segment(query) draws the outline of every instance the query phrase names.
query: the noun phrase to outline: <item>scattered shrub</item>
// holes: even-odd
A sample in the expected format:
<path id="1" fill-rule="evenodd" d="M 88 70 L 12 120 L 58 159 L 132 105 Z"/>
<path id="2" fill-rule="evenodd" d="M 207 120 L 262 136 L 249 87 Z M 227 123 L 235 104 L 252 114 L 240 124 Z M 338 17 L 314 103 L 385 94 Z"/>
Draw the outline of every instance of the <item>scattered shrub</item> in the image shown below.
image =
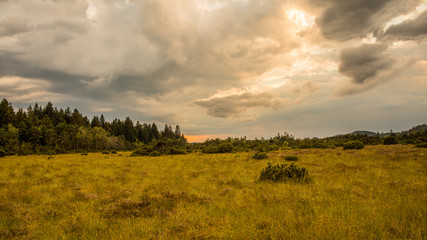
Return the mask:
<path id="1" fill-rule="evenodd" d="M 229 142 L 225 142 L 221 143 L 217 146 L 211 146 L 211 145 L 206 147 L 202 149 L 202 153 L 231 153 L 234 149 L 233 145 Z"/>
<path id="2" fill-rule="evenodd" d="M 202 149 L 202 153 L 218 153 L 218 149 L 216 147 L 212 146 L 208 146 Z"/>
<path id="3" fill-rule="evenodd" d="M 118 151 L 115 150 L 111 151 L 111 154 L 117 154 L 117 152 Z"/>
<path id="4" fill-rule="evenodd" d="M 420 143 L 415 146 L 415 147 L 420 148 L 427 148 L 427 143 Z"/>
<path id="5" fill-rule="evenodd" d="M 344 150 L 351 149 L 362 149 L 364 148 L 364 144 L 362 142 L 355 140 L 357 141 L 349 141 L 344 144 L 343 147 Z"/>
<path id="6" fill-rule="evenodd" d="M 390 135 L 386 137 L 385 136 L 383 143 L 385 145 L 389 145 L 398 144 L 398 141 L 396 137 L 391 135 Z"/>
<path id="7" fill-rule="evenodd" d="M 267 152 L 279 150 L 279 148 L 276 144 L 272 144 L 267 142 L 262 142 L 258 144 L 252 149 L 257 151 L 260 152 Z"/>
<path id="8" fill-rule="evenodd" d="M 155 147 L 145 145 L 136 150 L 130 155 L 133 156 L 150 156 L 150 154 L 154 152 L 155 151 L 157 151 L 153 148 Z"/>
<path id="9" fill-rule="evenodd" d="M 256 152 L 254 156 L 253 157 L 254 159 L 258 159 L 259 160 L 268 158 L 268 155 L 264 152 Z"/>
<path id="10" fill-rule="evenodd" d="M 168 150 L 168 154 L 171 155 L 185 155 L 186 153 L 186 151 L 184 150 L 172 147 Z"/>
<path id="11" fill-rule="evenodd" d="M 297 146 L 297 147 L 301 149 L 307 149 L 312 148 L 312 147 L 311 143 L 307 142 L 303 142 L 301 143 Z"/>
<path id="12" fill-rule="evenodd" d="M 229 142 L 224 142 L 218 145 L 218 152 L 221 153 L 229 153 L 233 151 L 234 149 L 233 145 Z"/>
<path id="13" fill-rule="evenodd" d="M 0 157 L 5 157 L 6 156 L 6 152 L 2 149 L 0 149 Z"/>
<path id="14" fill-rule="evenodd" d="M 87 153 L 81 153 L 82 156 L 87 156 L 89 154 Z"/>
<path id="15" fill-rule="evenodd" d="M 260 180 L 268 180 L 277 182 L 282 181 L 286 181 L 290 180 L 294 181 L 303 182 L 308 180 L 308 170 L 302 167 L 300 167 L 291 162 L 290 166 L 285 163 L 281 164 L 273 165 L 270 163 L 268 163 L 267 167 L 261 170 L 260 176 Z"/>
<path id="16" fill-rule="evenodd" d="M 109 154 L 111 153 L 107 151 L 103 151 L 102 154 Z"/>
<path id="17" fill-rule="evenodd" d="M 162 154 L 161 153 L 157 151 L 154 151 L 150 153 L 149 156 L 161 156 Z"/>
<path id="18" fill-rule="evenodd" d="M 293 155 L 287 155 L 289 156 L 285 156 L 284 159 L 287 161 L 298 161 L 298 157 Z"/>

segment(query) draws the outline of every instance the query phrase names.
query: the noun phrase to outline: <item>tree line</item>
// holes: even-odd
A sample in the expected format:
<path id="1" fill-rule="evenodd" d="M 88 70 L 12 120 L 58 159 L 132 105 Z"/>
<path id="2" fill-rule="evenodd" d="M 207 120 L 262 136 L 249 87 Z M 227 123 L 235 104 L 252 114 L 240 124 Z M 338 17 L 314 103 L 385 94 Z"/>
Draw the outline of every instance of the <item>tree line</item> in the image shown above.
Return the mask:
<path id="1" fill-rule="evenodd" d="M 133 150 L 133 156 L 156 156 L 168 154 L 185 154 L 189 152 L 198 151 L 204 153 L 223 153 L 249 151 L 266 152 L 283 149 L 330 148 L 343 147 L 350 142 L 356 142 L 363 145 L 394 144 L 413 144 L 420 147 L 427 147 L 427 124 L 420 125 L 399 133 L 378 133 L 363 131 L 323 138 L 297 138 L 287 133 L 282 134 L 266 139 L 247 139 L 246 137 L 221 139 L 209 139 L 202 143 L 188 144 L 178 125 L 174 129 L 166 123 L 163 130 L 159 130 L 155 123 L 150 124 L 137 122 L 135 123 L 128 117 L 123 121 L 116 118 L 110 122 L 106 121 L 103 115 L 94 117 L 90 120 L 76 109 L 72 111 L 68 108 L 64 109 L 58 109 L 49 102 L 43 107 L 37 104 L 28 107 L 26 111 L 21 108 L 16 111 L 7 100 L 3 99 L 0 105 L 0 155 L 55 154 L 74 152 L 98 152 L 106 150 Z"/>
<path id="2" fill-rule="evenodd" d="M 305 138 L 301 139 L 287 133 L 282 134 L 278 133 L 277 136 L 266 139 L 265 138 L 250 140 L 245 137 L 221 139 L 209 139 L 202 143 L 192 144 L 193 151 L 200 151 L 203 153 L 214 153 L 237 152 L 249 151 L 266 152 L 278 150 L 293 149 L 326 148 L 334 148 L 341 147 L 345 148 L 346 144 L 356 142 L 362 145 L 378 145 L 382 144 L 386 145 L 397 144 L 413 144 L 419 147 L 427 147 L 427 125 L 423 124 L 412 128 L 410 130 L 397 133 L 375 133 L 363 131 L 360 131 L 348 134 L 344 134 L 323 138 Z"/>
<path id="3" fill-rule="evenodd" d="M 172 143 L 179 145 L 186 144 L 186 140 L 178 125 L 173 130 L 172 126 L 166 124 L 163 130 L 159 130 L 155 123 L 150 124 L 137 122 L 134 124 L 132 120 L 128 117 L 123 121 L 117 118 L 110 122 L 106 121 L 103 115 L 99 116 L 95 116 L 90 120 L 87 116 L 83 116 L 77 109 L 72 110 L 68 107 L 65 109 L 54 107 L 50 101 L 43 107 L 36 103 L 34 106 L 29 106 L 25 111 L 20 107 L 16 112 L 11 104 L 4 98 L 0 104 L 0 151 L 6 155 L 22 154 L 20 155 L 35 154 L 51 154 L 73 152 L 86 152 L 109 150 L 131 150 L 136 148 L 141 145 L 148 145 L 161 140 L 165 142 Z"/>

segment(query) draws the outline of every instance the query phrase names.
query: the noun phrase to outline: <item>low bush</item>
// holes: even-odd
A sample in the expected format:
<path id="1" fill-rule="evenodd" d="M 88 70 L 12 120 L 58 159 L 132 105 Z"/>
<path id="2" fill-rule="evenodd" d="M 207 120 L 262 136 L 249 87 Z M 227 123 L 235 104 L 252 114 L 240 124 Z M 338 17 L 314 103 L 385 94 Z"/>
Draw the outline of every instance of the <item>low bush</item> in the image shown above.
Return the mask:
<path id="1" fill-rule="evenodd" d="M 281 181 L 286 181 L 290 180 L 300 182 L 304 182 L 308 180 L 308 170 L 302 167 L 300 167 L 292 163 L 289 165 L 285 163 L 273 165 L 270 163 L 268 163 L 267 167 L 261 170 L 260 176 L 260 180 L 264 181 L 267 180 L 278 182 Z"/>
<path id="2" fill-rule="evenodd" d="M 220 153 L 231 153 L 234 149 L 233 145 L 229 142 L 224 142 L 220 144 L 219 144 L 217 149 L 218 149 L 219 154 Z"/>
<path id="3" fill-rule="evenodd" d="M 153 148 L 155 147 L 145 145 L 136 150 L 130 155 L 133 156 L 150 156 L 153 152 L 157 151 Z"/>
<path id="4" fill-rule="evenodd" d="M 109 154 L 111 153 L 107 151 L 103 151 L 102 154 Z"/>
<path id="5" fill-rule="evenodd" d="M 229 142 L 223 142 L 216 146 L 211 146 L 211 145 L 206 147 L 202 149 L 202 153 L 229 153 L 233 152 L 234 148 L 233 145 Z"/>
<path id="6" fill-rule="evenodd" d="M 185 155 L 186 153 L 186 151 L 182 149 L 174 148 L 176 147 L 172 147 L 168 150 L 168 154 L 171 155 Z"/>
<path id="7" fill-rule="evenodd" d="M 259 160 L 268 158 L 268 155 L 264 152 L 256 152 L 254 156 L 253 157 L 254 159 L 258 159 Z"/>
<path id="8" fill-rule="evenodd" d="M 427 148 L 427 143 L 420 143 L 415 146 L 415 147 L 420 148 Z"/>
<path id="9" fill-rule="evenodd" d="M 151 157 L 156 156 L 161 156 L 162 154 L 161 153 L 157 151 L 154 151 L 150 153 L 149 156 L 153 156 Z"/>
<path id="10" fill-rule="evenodd" d="M 385 137 L 383 141 L 384 146 L 385 145 L 389 145 L 398 144 L 398 140 L 397 140 L 396 136 L 390 135 L 386 137 Z"/>
<path id="11" fill-rule="evenodd" d="M 284 159 L 287 161 L 298 161 L 298 157 L 293 155 L 287 155 L 289 156 L 285 156 Z"/>
<path id="12" fill-rule="evenodd" d="M 6 156 L 6 152 L 2 149 L 0 149 L 0 157 L 5 157 Z"/>
<path id="13" fill-rule="evenodd" d="M 115 150 L 111 151 L 111 154 L 117 154 L 117 152 L 118 151 Z"/>
<path id="14" fill-rule="evenodd" d="M 82 156 L 87 156 L 89 154 L 87 153 L 81 153 Z"/>
<path id="15" fill-rule="evenodd" d="M 343 147 L 344 150 L 351 149 L 362 149 L 364 148 L 364 144 L 362 142 L 355 140 L 357 141 L 349 141 L 344 144 Z"/>
<path id="16" fill-rule="evenodd" d="M 216 147 L 212 146 L 208 146 L 202 149 L 202 153 L 218 153 L 218 149 Z"/>

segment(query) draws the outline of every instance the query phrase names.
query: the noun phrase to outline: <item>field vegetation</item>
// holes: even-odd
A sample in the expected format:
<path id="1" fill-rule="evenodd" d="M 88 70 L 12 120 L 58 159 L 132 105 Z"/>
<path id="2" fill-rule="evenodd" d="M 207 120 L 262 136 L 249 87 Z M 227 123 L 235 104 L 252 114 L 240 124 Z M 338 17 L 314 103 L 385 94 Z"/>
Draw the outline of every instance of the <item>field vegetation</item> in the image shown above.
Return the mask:
<path id="1" fill-rule="evenodd" d="M 269 151 L 267 159 L 253 159 L 254 152 L 211 154 L 196 152 L 185 155 L 151 156 L 130 156 L 132 152 L 74 154 L 25 156 L 8 156 L 0 158 L 0 239 L 425 239 L 427 235 L 426 217 L 427 213 L 427 149 L 406 145 L 388 145 L 366 146 L 361 150 L 324 149 L 292 149 Z M 296 156 L 298 161 L 294 163 L 308 172 L 308 181 L 265 181 L 260 179 L 261 172 L 270 163 L 274 165 L 286 163 L 285 156 Z"/>

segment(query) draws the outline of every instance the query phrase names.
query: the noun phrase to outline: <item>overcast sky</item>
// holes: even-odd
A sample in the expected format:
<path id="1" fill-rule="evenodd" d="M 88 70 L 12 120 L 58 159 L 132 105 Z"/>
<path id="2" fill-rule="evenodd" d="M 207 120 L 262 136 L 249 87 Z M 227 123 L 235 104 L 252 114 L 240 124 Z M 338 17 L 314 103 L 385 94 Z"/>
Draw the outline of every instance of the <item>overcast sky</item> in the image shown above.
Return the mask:
<path id="1" fill-rule="evenodd" d="M 55 106 L 76 108 L 89 117 L 102 114 L 109 120 L 129 116 L 136 122 L 156 122 L 161 129 L 164 124 L 179 125 L 186 135 L 267 137 L 286 132 L 299 137 L 323 137 L 356 130 L 399 131 L 427 122 L 427 0 L 288 0 L 134 0 L 0 0 L 0 97 L 8 99 L 16 107 L 25 107 L 36 102 L 44 106 L 50 100 Z"/>

